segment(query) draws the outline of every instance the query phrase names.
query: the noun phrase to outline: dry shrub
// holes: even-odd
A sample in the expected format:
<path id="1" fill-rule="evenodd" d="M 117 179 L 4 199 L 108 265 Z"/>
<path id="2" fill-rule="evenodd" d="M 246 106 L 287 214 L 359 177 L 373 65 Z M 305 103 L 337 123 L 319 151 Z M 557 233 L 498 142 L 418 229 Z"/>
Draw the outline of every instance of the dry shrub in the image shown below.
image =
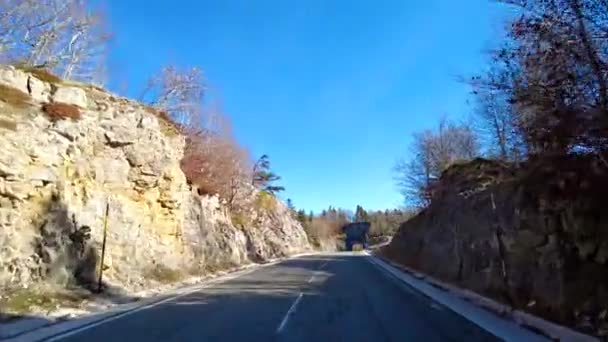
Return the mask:
<path id="1" fill-rule="evenodd" d="M 337 239 L 342 233 L 342 228 L 346 223 L 346 221 L 332 217 L 314 217 L 312 221 L 305 224 L 303 226 L 311 243 L 318 247 L 323 245 L 323 241 L 339 240 Z"/>
<path id="2" fill-rule="evenodd" d="M 25 72 L 29 73 L 33 75 L 37 78 L 45 82 L 56 84 L 62 83 L 62 79 L 52 73 L 48 69 L 38 67 L 30 66 L 23 64 L 14 65 L 16 68 Z"/>
<path id="3" fill-rule="evenodd" d="M 232 224 L 236 227 L 239 227 L 243 228 L 247 227 L 251 222 L 250 223 L 250 218 L 245 215 L 244 213 L 235 211 L 231 211 L 230 214 Z"/>
<path id="4" fill-rule="evenodd" d="M 162 131 L 165 135 L 170 137 L 175 136 L 181 133 L 183 129 L 180 125 L 174 122 L 174 121 L 167 112 L 159 109 L 152 106 L 144 106 L 144 110 L 149 113 L 155 116 L 159 119 L 159 125 Z"/>
<path id="5" fill-rule="evenodd" d="M 79 108 L 74 105 L 63 103 L 45 103 L 42 107 L 43 112 L 47 114 L 51 120 L 56 121 L 56 120 L 71 119 L 76 120 L 81 118 L 81 114 Z"/>
<path id="6" fill-rule="evenodd" d="M 181 167 L 189 182 L 197 187 L 200 194 L 217 194 L 231 205 L 244 183 L 248 178 L 249 163 L 247 153 L 230 137 L 223 137 L 212 133 L 200 131 L 192 132 L 187 132 L 186 147 L 181 163 Z"/>
<path id="7" fill-rule="evenodd" d="M 162 283 L 174 283 L 179 281 L 183 279 L 185 275 L 183 274 L 181 270 L 173 269 L 161 264 L 156 264 L 146 270 L 145 275 L 148 278 L 158 281 Z"/>
<path id="8" fill-rule="evenodd" d="M 4 102 L 14 107 L 19 108 L 26 108 L 31 105 L 30 100 L 30 96 L 26 93 L 19 90 L 15 88 L 0 84 L 0 101 Z"/>
<path id="9" fill-rule="evenodd" d="M 276 202 L 277 200 L 274 195 L 266 191 L 262 190 L 256 196 L 254 204 L 256 208 L 257 209 L 261 211 L 274 211 L 276 208 Z"/>

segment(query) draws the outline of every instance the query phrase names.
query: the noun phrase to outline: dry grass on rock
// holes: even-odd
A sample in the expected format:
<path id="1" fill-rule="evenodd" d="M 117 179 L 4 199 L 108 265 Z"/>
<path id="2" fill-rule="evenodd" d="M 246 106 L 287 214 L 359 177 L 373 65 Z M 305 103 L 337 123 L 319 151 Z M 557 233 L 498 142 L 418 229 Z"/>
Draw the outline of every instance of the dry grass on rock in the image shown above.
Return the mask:
<path id="1" fill-rule="evenodd" d="M 14 88 L 4 85 L 0 84 L 0 101 L 4 102 L 13 107 L 18 108 L 26 108 L 31 106 L 31 100 L 30 96 L 26 93 Z"/>
<path id="2" fill-rule="evenodd" d="M 81 118 L 81 114 L 79 108 L 74 105 L 63 103 L 47 103 L 42 106 L 42 111 L 47 114 L 50 119 L 54 121 L 58 120 L 69 119 L 76 120 Z"/>

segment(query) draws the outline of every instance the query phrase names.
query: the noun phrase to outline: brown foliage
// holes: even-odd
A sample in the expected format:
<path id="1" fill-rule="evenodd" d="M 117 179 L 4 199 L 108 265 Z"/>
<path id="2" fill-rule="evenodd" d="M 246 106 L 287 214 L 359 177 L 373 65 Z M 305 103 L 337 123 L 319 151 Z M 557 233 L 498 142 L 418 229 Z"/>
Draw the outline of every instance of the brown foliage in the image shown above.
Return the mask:
<path id="1" fill-rule="evenodd" d="M 202 131 L 187 131 L 186 148 L 181 163 L 181 167 L 189 182 L 197 187 L 200 194 L 217 194 L 231 205 L 241 188 L 248 178 L 248 162 L 247 153 L 239 147 L 231 137 L 225 137 Z"/>
<path id="2" fill-rule="evenodd" d="M 183 127 L 175 122 L 167 112 L 155 107 L 151 106 L 144 106 L 144 110 L 154 115 L 158 118 L 161 129 L 163 133 L 169 136 L 173 136 L 181 133 L 185 131 Z"/>
<path id="3" fill-rule="evenodd" d="M 312 220 L 303 222 L 302 223 L 310 242 L 317 247 L 321 246 L 325 242 L 336 241 L 342 233 L 342 228 L 349 222 L 347 218 L 343 216 L 343 212 L 338 213 L 338 212 L 330 210 L 331 211 L 325 212 L 319 216 L 312 217 Z"/>
<path id="4" fill-rule="evenodd" d="M 49 117 L 52 121 L 67 119 L 71 119 L 76 120 L 81 118 L 81 114 L 79 108 L 74 105 L 63 103 L 45 103 L 42 107 L 43 112 L 45 112 Z"/>

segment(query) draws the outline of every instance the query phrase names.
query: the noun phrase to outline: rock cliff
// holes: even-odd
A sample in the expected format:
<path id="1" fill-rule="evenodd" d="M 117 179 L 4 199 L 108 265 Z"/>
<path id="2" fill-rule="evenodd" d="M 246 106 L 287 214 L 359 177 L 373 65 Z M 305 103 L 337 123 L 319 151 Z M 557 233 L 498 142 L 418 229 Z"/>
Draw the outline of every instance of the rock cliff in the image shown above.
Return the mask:
<path id="1" fill-rule="evenodd" d="M 131 289 L 141 289 L 158 282 L 173 281 L 185 276 L 259 260 L 289 255 L 309 248 L 305 232 L 282 203 L 274 199 L 272 207 L 253 209 L 251 224 L 235 226 L 229 212 L 216 197 L 199 196 L 188 184 L 180 166 L 185 139 L 170 123 L 142 104 L 116 96 L 94 86 L 61 81 L 42 72 L 21 70 L 8 66 L 1 66 L 0 75 L 0 289 L 24 286 L 42 281 L 60 284 L 89 284 L 94 281 L 98 269 L 106 206 L 108 210 L 107 233 L 107 249 L 104 261 L 104 275 L 109 282 Z M 251 188 L 252 203 L 260 193 Z"/>
<path id="2" fill-rule="evenodd" d="M 517 307 L 598 335 L 608 334 L 607 312 L 608 306 L 608 218 L 605 208 L 605 191 L 608 187 L 608 170 L 601 160 L 588 156 L 569 156 L 533 160 L 518 166 L 494 161 L 478 159 L 469 163 L 454 166 L 445 171 L 434 190 L 432 203 L 415 217 L 403 224 L 391 243 L 383 252 L 390 258 L 428 274 L 490 296 Z"/>

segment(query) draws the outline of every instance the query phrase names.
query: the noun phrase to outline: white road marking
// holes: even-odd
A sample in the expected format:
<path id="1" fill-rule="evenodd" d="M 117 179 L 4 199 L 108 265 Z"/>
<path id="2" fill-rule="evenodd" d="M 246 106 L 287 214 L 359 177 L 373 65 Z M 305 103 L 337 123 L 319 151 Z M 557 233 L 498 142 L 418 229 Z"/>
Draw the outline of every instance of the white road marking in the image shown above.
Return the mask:
<path id="1" fill-rule="evenodd" d="M 326 266 L 328 262 L 327 261 L 323 263 L 319 268 L 320 269 L 321 269 L 325 266 Z"/>
<path id="2" fill-rule="evenodd" d="M 314 273 L 308 281 L 308 283 L 312 283 L 314 279 L 315 275 Z"/>
<path id="3" fill-rule="evenodd" d="M 53 333 L 52 330 L 60 328 L 60 326 L 50 326 L 46 328 L 37 329 L 19 336 L 6 340 L 6 342 L 36 341 L 55 342 L 81 332 L 141 311 L 149 309 L 168 302 L 188 295 L 206 288 L 212 285 L 219 284 L 230 280 L 235 279 L 266 267 L 278 264 L 285 260 L 274 260 L 268 263 L 251 267 L 247 269 L 213 279 L 209 280 L 204 284 L 169 297 L 152 303 L 143 305 L 133 309 L 129 309 L 123 312 L 100 319 L 91 323 L 87 323 L 77 328 L 62 332 Z M 298 258 L 302 256 L 306 256 L 306 254 L 302 254 L 289 259 Z M 48 333 L 41 330 L 52 329 Z"/>
<path id="4" fill-rule="evenodd" d="M 539 342 L 550 341 L 546 337 L 526 329 L 515 322 L 511 320 L 506 320 L 490 312 L 483 308 L 465 300 L 451 293 L 440 290 L 423 280 L 418 279 L 402 271 L 380 259 L 367 253 L 366 260 L 376 267 L 380 271 L 392 276 L 391 279 L 405 283 L 412 287 L 416 291 L 424 294 L 444 307 L 449 309 L 462 316 L 488 332 L 505 341 L 514 341 Z M 588 341 L 585 339 L 568 339 L 568 341 Z"/>
<path id="5" fill-rule="evenodd" d="M 303 292 L 300 292 L 298 296 L 290 308 L 285 315 L 279 326 L 276 331 L 277 334 L 281 333 L 281 332 L 285 327 L 288 321 L 290 316 L 294 313 L 296 308 L 298 304 L 301 300 L 303 296 Z"/>
<path id="6" fill-rule="evenodd" d="M 225 282 L 253 272 L 257 268 L 253 268 L 242 273 L 231 276 L 222 277 L 221 279 L 215 279 L 216 281 L 212 280 L 208 283 L 198 287 L 168 298 L 124 312 L 93 323 L 58 335 L 44 340 L 46 342 L 51 342 L 60 340 L 78 333 L 92 328 L 101 325 L 141 311 L 149 309 L 165 303 L 188 295 L 201 290 L 217 283 Z"/>

